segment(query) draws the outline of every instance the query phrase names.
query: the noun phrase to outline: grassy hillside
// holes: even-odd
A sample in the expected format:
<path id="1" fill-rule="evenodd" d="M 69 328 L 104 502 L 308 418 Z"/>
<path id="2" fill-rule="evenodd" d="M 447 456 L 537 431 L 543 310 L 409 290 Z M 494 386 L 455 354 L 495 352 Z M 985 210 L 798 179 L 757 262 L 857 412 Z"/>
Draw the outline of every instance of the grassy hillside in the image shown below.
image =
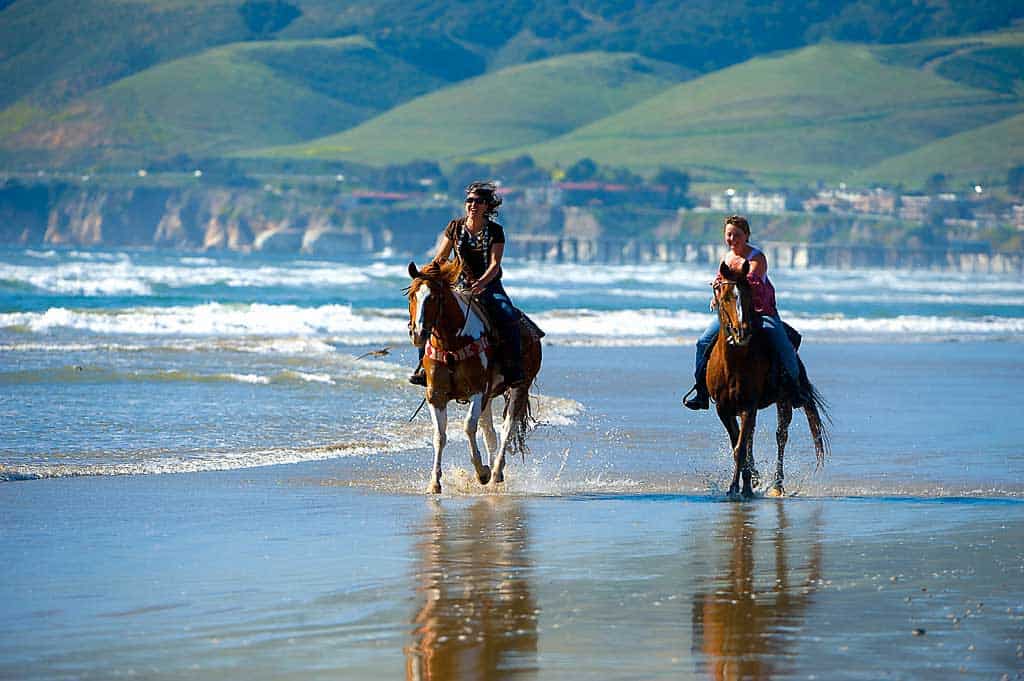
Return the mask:
<path id="1" fill-rule="evenodd" d="M 250 146 L 284 144 L 317 137 L 352 126 L 411 97 L 438 86 L 440 81 L 381 51 L 361 37 L 332 40 L 242 43 L 210 50 L 199 55 L 158 65 L 80 98 L 59 113 L 19 125 L 3 122 L 20 112 L 16 106 L 0 117 L 0 132 L 21 128 L 1 143 L 9 149 L 45 149 L 83 162 L 106 158 L 151 158 L 184 154 L 198 156 L 222 154 Z M 387 87 L 367 87 L 367 83 L 387 83 Z"/>
<path id="2" fill-rule="evenodd" d="M 955 82 L 924 70 L 883 63 L 867 48 L 840 44 L 824 44 L 773 57 L 762 57 L 680 85 L 624 111 L 581 128 L 549 142 L 510 150 L 506 154 L 530 153 L 542 163 L 567 162 L 586 156 L 603 163 L 649 169 L 663 164 L 705 168 L 714 173 L 781 182 L 846 179 L 849 174 L 955 134 L 1002 120 L 1024 110 L 1021 100 L 1014 95 Z"/>
<path id="3" fill-rule="evenodd" d="M 944 173 L 951 184 L 962 186 L 977 183 L 987 186 L 1005 184 L 1009 169 L 1024 165 L 1024 113 L 1004 120 L 939 140 L 907 153 L 886 160 L 876 165 L 862 170 L 852 176 L 852 182 L 898 184 L 920 188 L 933 173 Z"/>
<path id="4" fill-rule="evenodd" d="M 252 155 L 277 158 L 306 158 L 337 159 L 380 164 L 419 158 L 437 160 L 477 156 L 550 139 L 632 105 L 677 83 L 682 74 L 676 67 L 628 54 L 582 53 L 508 68 L 424 95 L 375 118 L 351 130 L 300 145 L 265 150 Z"/>
<path id="5" fill-rule="evenodd" d="M 0 12 L 0 111 L 22 100 L 55 108 L 91 91 L 165 61 L 195 53 L 213 46 L 244 40 L 249 35 L 238 11 L 239 2 L 232 0 L 167 0 L 146 2 L 138 0 L 14 0 Z"/>

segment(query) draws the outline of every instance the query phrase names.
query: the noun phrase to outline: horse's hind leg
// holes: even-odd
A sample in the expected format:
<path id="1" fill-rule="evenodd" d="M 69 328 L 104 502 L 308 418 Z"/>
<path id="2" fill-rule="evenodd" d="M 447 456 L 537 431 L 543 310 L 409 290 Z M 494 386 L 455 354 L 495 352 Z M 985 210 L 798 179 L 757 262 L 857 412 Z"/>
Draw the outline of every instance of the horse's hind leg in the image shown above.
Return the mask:
<path id="1" fill-rule="evenodd" d="M 442 452 L 447 440 L 446 427 L 447 429 L 447 411 L 445 407 L 438 407 L 431 405 L 431 414 L 434 427 L 434 434 L 433 441 L 435 453 L 432 472 L 431 479 L 428 485 L 427 493 L 439 494 L 441 491 L 441 468 Z"/>
<path id="2" fill-rule="evenodd" d="M 740 442 L 737 448 L 738 457 L 737 466 L 741 468 L 743 485 L 741 493 L 742 497 L 749 499 L 754 496 L 751 484 L 752 474 L 753 446 L 754 433 L 756 428 L 757 410 L 755 405 L 740 416 Z"/>
<path id="3" fill-rule="evenodd" d="M 487 464 L 489 467 L 493 462 L 497 454 L 498 442 L 498 437 L 493 422 L 493 410 L 492 412 L 493 399 L 487 399 L 484 404 L 481 411 L 479 424 L 483 434 L 485 448 L 488 455 Z"/>
<path id="4" fill-rule="evenodd" d="M 484 395 L 479 394 L 472 397 L 464 425 L 464 429 L 469 445 L 471 458 L 477 477 L 481 484 L 486 484 L 490 478 L 490 468 L 482 464 L 481 455 L 476 440 L 477 427 L 481 416 Z"/>
<path id="5" fill-rule="evenodd" d="M 780 401 L 777 405 L 777 418 L 778 422 L 776 435 L 777 447 L 777 464 L 774 482 L 767 492 L 769 496 L 782 497 L 785 493 L 783 484 L 784 478 L 784 452 L 788 439 L 788 429 L 792 419 L 792 405 L 787 401 Z"/>

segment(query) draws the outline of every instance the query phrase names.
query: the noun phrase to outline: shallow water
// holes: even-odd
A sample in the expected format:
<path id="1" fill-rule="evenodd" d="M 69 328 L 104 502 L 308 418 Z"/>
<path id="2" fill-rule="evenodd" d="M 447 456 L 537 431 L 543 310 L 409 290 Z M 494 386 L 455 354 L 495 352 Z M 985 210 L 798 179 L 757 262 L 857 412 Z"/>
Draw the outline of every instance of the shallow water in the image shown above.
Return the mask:
<path id="1" fill-rule="evenodd" d="M 692 342 L 708 320 L 706 272 L 656 265 L 621 268 L 516 264 L 507 277 L 512 295 L 548 332 L 543 371 L 531 398 L 539 422 L 526 457 L 511 460 L 502 492 L 485 494 L 473 479 L 458 406 L 451 421 L 441 497 L 424 496 L 431 458 L 429 418 L 410 421 L 421 393 L 404 382 L 415 356 L 404 335 L 404 266 L 389 260 L 357 263 L 156 254 L 10 251 L 0 258 L 0 409 L 6 432 L 0 451 L 1 579 L 6 588 L 0 616 L 0 679 L 187 678 L 633 679 L 1024 678 L 1024 481 L 1024 421 L 1018 419 L 1024 283 L 997 278 L 874 272 L 777 272 L 783 313 L 806 333 L 801 355 L 830 406 L 833 448 L 825 468 L 817 471 L 805 420 L 796 414 L 786 455 L 786 500 L 723 501 L 732 466 L 724 431 L 712 412 L 689 412 L 678 403 L 691 382 Z M 774 414 L 763 411 L 756 441 L 757 466 L 765 474 L 775 466 Z M 388 355 L 356 359 L 385 343 Z"/>

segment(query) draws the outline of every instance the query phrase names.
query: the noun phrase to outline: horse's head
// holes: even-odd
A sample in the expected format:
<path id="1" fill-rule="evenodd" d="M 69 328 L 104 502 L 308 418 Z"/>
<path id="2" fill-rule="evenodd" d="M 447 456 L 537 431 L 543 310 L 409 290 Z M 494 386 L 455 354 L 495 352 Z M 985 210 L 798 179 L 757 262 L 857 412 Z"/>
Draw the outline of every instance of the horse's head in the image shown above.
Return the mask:
<path id="1" fill-rule="evenodd" d="M 747 278 L 750 263 L 745 261 L 740 272 L 735 272 L 723 262 L 720 267 L 721 278 L 714 283 L 714 297 L 719 316 L 721 332 L 726 334 L 727 344 L 740 347 L 748 345 L 753 335 L 756 316 L 754 312 L 751 291 Z"/>
<path id="2" fill-rule="evenodd" d="M 446 300 L 451 294 L 451 288 L 458 277 L 459 269 L 455 264 L 438 265 L 434 263 L 427 265 L 422 271 L 417 268 L 414 262 L 410 262 L 408 268 L 409 274 L 413 281 L 407 290 L 409 302 L 409 330 L 412 343 L 417 347 L 423 347 L 428 341 L 435 328 L 442 319 Z"/>

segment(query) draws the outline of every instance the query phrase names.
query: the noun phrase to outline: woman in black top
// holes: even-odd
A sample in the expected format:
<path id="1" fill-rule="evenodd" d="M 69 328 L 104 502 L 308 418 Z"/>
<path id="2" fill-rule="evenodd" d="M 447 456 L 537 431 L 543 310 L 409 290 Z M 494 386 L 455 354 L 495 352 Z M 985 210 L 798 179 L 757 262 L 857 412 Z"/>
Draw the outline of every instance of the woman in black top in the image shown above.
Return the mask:
<path id="1" fill-rule="evenodd" d="M 462 266 L 462 283 L 483 305 L 501 334 L 503 371 L 506 383 L 511 386 L 522 381 L 524 377 L 521 360 L 519 312 L 512 304 L 501 283 L 501 262 L 505 245 L 505 235 L 502 226 L 493 220 L 502 201 L 494 184 L 489 182 L 474 182 L 466 188 L 465 217 L 450 221 L 433 261 L 438 264 L 447 261 L 453 252 Z M 421 366 L 410 378 L 410 382 L 425 386 L 425 375 Z"/>

